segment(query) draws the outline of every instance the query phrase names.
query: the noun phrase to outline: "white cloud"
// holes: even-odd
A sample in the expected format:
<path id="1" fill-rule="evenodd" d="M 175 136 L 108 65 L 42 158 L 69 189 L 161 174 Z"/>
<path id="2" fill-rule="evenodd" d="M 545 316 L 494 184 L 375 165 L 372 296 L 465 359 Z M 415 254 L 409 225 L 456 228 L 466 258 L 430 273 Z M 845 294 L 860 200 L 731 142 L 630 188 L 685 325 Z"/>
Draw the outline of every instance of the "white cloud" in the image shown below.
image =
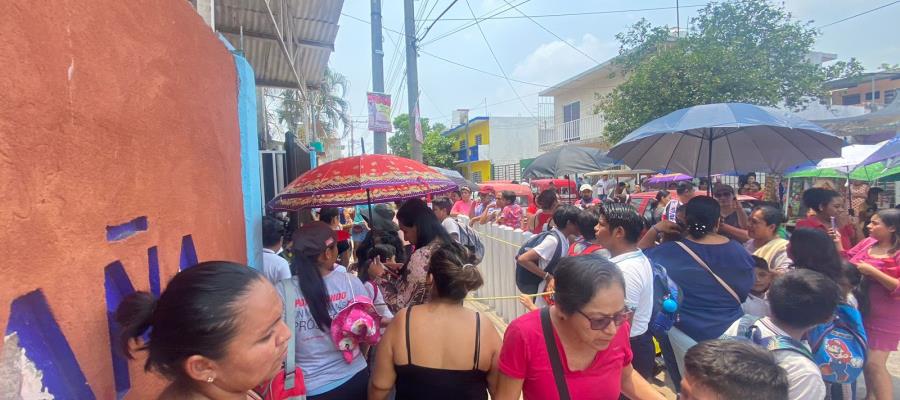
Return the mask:
<path id="1" fill-rule="evenodd" d="M 570 44 L 598 61 L 602 62 L 614 56 L 617 50 L 617 43 L 613 41 L 604 42 L 593 35 L 588 33 L 583 35 L 579 41 L 569 39 L 568 44 L 558 40 L 540 45 L 521 62 L 517 63 L 511 74 L 514 78 L 525 81 L 552 85 L 571 77 L 595 65 L 594 61 L 572 48 Z"/>

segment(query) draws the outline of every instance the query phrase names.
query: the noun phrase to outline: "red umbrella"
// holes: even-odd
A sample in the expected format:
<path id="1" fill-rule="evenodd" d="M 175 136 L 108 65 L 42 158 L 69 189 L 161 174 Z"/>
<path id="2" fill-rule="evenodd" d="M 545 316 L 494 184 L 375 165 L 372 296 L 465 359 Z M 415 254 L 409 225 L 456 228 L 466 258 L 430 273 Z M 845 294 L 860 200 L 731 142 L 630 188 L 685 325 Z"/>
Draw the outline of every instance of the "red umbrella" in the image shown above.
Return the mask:
<path id="1" fill-rule="evenodd" d="M 444 175 L 417 161 L 392 155 L 362 155 L 344 158 L 327 163 L 305 173 L 287 186 L 268 204 L 269 208 L 276 211 L 293 211 L 303 208 L 358 205 L 374 202 L 379 203 L 425 196 L 430 194 L 446 192 L 457 188 L 456 184 Z"/>

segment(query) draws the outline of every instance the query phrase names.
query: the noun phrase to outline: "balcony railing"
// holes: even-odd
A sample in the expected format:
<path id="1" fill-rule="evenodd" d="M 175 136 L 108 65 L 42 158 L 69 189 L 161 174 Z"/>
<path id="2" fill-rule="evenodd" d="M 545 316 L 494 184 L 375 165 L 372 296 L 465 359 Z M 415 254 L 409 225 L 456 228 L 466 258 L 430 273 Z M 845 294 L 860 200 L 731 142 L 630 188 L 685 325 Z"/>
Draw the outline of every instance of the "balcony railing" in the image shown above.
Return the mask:
<path id="1" fill-rule="evenodd" d="M 489 150 L 487 145 L 476 145 L 456 151 L 456 163 L 471 162 L 490 159 Z"/>
<path id="2" fill-rule="evenodd" d="M 605 121 L 601 114 L 594 114 L 580 119 L 558 124 L 553 127 L 539 130 L 539 148 L 544 149 L 568 143 L 592 139 L 602 138 L 605 125 Z"/>

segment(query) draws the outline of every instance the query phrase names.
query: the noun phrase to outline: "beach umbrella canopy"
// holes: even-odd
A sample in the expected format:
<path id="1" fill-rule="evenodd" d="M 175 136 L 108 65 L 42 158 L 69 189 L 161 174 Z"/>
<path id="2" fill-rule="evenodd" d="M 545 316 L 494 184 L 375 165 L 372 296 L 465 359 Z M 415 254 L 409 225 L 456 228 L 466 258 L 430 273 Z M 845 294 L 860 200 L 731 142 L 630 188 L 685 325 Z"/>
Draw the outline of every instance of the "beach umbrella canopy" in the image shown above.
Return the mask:
<path id="1" fill-rule="evenodd" d="M 523 179 L 544 178 L 552 178 L 567 175 L 582 174 L 594 171 L 607 169 L 615 165 L 615 161 L 608 157 L 605 152 L 595 148 L 570 145 L 565 145 L 543 154 L 535 158 L 532 162 L 523 172 Z"/>
<path id="2" fill-rule="evenodd" d="M 610 150 L 609 156 L 635 169 L 641 168 L 673 173 L 681 173 L 693 176 L 710 176 L 714 174 L 757 172 L 778 173 L 804 162 L 816 162 L 824 158 L 839 156 L 844 141 L 819 126 L 789 113 L 776 109 L 741 103 L 720 103 L 695 106 L 678 110 L 649 122 L 628 135 Z"/>
<path id="3" fill-rule="evenodd" d="M 876 150 L 872 152 L 872 154 L 862 161 L 864 165 L 877 162 L 891 160 L 886 164 L 888 167 L 895 163 L 897 159 L 900 159 L 900 136 L 876 144 Z"/>
<path id="4" fill-rule="evenodd" d="M 684 174 L 675 173 L 673 174 L 659 174 L 655 175 L 647 180 L 647 183 L 651 184 L 664 183 L 683 181 L 694 179 L 692 177 Z"/>
<path id="5" fill-rule="evenodd" d="M 789 178 L 838 178 L 845 179 L 849 176 L 851 180 L 867 181 L 886 180 L 896 180 L 896 175 L 900 173 L 900 166 L 891 167 L 886 169 L 884 163 L 879 162 L 854 169 L 849 172 L 845 170 L 829 168 L 810 169 L 788 174 L 785 176 Z"/>
<path id="6" fill-rule="evenodd" d="M 479 185 L 469 180 L 464 178 L 458 171 L 437 167 L 432 166 L 430 168 L 440 173 L 457 184 L 460 188 L 466 187 L 470 188 L 474 193 L 479 189 Z"/>
<path id="7" fill-rule="evenodd" d="M 419 162 L 409 159 L 391 155 L 361 155 L 332 161 L 305 173 L 285 187 L 268 205 L 270 209 L 277 211 L 292 211 L 304 208 L 342 206 L 388 202 L 426 196 L 430 194 L 447 192 L 458 188 L 457 184 L 442 174 Z"/>

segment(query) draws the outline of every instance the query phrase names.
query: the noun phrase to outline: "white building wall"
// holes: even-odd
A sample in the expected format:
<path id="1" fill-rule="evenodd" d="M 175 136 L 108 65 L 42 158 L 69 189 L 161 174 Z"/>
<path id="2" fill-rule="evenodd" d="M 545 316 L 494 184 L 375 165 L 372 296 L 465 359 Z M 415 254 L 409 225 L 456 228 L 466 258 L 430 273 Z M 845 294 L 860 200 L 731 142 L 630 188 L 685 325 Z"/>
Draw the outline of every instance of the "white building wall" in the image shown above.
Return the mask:
<path id="1" fill-rule="evenodd" d="M 538 147 L 538 124 L 536 118 L 528 117 L 497 117 L 491 116 L 490 121 L 490 159 L 493 164 L 508 164 L 517 163 L 521 160 L 533 158 L 540 154 Z"/>

